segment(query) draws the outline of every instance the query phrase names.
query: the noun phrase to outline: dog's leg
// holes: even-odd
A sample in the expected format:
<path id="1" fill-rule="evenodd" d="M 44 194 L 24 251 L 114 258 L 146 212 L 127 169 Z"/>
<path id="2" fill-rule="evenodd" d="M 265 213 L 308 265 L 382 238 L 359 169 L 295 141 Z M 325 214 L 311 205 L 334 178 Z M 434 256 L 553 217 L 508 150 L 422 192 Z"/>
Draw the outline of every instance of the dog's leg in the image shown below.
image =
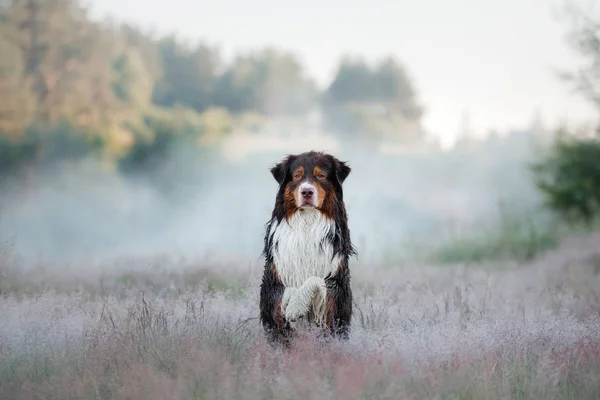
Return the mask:
<path id="1" fill-rule="evenodd" d="M 293 326 L 297 323 L 299 319 L 305 316 L 309 311 L 312 305 L 318 315 L 323 313 L 325 307 L 326 287 L 324 279 L 313 276 L 307 279 L 295 293 L 293 293 L 285 310 L 285 318 Z M 318 304 L 320 299 L 322 304 Z"/>
<path id="2" fill-rule="evenodd" d="M 352 292 L 350 285 L 350 276 L 347 261 L 343 261 L 335 275 L 330 275 L 325 278 L 325 282 L 327 290 L 326 299 L 325 324 L 332 335 L 340 339 L 347 340 L 349 336 L 350 325 L 353 311 L 352 304 L 353 299 Z"/>
<path id="3" fill-rule="evenodd" d="M 275 265 L 266 265 L 264 271 L 262 282 L 260 288 L 260 319 L 268 341 L 272 344 L 278 343 L 287 346 L 291 344 L 291 327 L 286 323 L 282 309 L 282 302 L 285 288 L 279 279 Z"/>
<path id="4" fill-rule="evenodd" d="M 293 287 L 285 287 L 284 292 L 282 296 L 281 307 L 281 309 L 284 315 L 285 315 L 286 310 L 289 303 L 292 297 L 297 293 L 298 289 Z"/>

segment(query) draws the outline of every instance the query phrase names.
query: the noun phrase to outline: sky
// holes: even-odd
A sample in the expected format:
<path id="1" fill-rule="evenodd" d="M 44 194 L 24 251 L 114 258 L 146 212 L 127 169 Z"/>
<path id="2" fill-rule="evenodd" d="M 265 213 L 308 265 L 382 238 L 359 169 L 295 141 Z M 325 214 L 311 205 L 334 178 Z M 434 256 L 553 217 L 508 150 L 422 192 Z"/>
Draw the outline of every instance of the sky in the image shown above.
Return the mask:
<path id="1" fill-rule="evenodd" d="M 89 0 L 94 17 L 110 16 L 119 20 L 129 21 L 160 33 L 175 33 L 183 39 L 200 40 L 220 48 L 226 58 L 236 53 L 271 46 L 296 52 L 311 75 L 324 87 L 332 80 L 341 54 L 362 55 L 372 63 L 391 53 L 406 66 L 426 111 L 423 122 L 426 129 L 445 140 L 450 140 L 459 132 L 464 116 L 468 116 L 470 130 L 476 135 L 495 129 L 500 132 L 526 126 L 538 111 L 546 125 L 586 122 L 595 118 L 592 108 L 556 76 L 558 69 L 573 70 L 576 66 L 575 55 L 566 44 L 567 22 L 558 18 L 562 0 L 445 0 L 306 0 L 299 2 L 276 0 L 227 0 L 211 1 L 173 0 L 166 1 L 130 0 Z"/>

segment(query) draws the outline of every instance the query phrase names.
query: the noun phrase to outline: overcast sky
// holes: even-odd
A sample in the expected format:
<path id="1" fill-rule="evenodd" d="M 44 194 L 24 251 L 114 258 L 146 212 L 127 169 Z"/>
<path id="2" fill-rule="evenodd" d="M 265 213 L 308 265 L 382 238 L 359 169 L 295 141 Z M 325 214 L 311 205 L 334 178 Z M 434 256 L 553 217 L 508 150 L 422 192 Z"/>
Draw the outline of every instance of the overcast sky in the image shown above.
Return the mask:
<path id="1" fill-rule="evenodd" d="M 573 54 L 565 43 L 566 21 L 557 20 L 556 14 L 562 0 L 417 0 L 305 0 L 301 2 L 276 0 L 227 0 L 209 1 L 177 0 L 162 1 L 144 0 L 90 0 L 95 16 L 107 14 L 167 33 L 174 32 L 184 38 L 199 39 L 221 47 L 225 54 L 272 45 L 294 51 L 300 56 L 306 67 L 322 86 L 331 80 L 341 53 L 364 54 L 371 61 L 391 53 L 405 64 L 413 78 L 419 95 L 427 110 L 424 122 L 427 128 L 444 136 L 454 135 L 459 129 L 462 111 L 468 111 L 472 128 L 477 132 L 523 126 L 530 121 L 535 110 L 540 110 L 544 121 L 549 124 L 564 119 L 575 121 L 594 117 L 590 107 L 576 96 L 569 93 L 569 88 L 555 77 L 554 68 L 574 68 Z"/>

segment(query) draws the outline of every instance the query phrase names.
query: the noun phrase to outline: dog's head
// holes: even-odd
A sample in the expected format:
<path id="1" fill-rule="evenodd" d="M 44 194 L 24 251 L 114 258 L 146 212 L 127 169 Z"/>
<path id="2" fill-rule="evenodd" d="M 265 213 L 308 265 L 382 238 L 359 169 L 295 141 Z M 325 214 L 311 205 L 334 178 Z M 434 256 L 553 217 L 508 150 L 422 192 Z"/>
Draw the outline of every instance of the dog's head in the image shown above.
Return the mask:
<path id="1" fill-rule="evenodd" d="M 336 201 L 342 201 L 343 195 L 342 185 L 352 169 L 349 166 L 332 155 L 321 152 L 311 151 L 295 155 L 290 155 L 270 169 L 271 173 L 279 185 L 279 196 L 283 196 L 283 204 L 287 215 L 292 215 L 296 210 L 316 209 L 326 214 L 331 214 Z"/>

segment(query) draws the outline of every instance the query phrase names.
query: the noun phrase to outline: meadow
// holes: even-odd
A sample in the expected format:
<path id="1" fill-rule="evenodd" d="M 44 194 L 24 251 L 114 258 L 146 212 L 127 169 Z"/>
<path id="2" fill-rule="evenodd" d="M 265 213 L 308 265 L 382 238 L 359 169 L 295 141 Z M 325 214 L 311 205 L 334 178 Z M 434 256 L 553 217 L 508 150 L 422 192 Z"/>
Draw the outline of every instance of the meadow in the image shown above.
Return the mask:
<path id="1" fill-rule="evenodd" d="M 348 342 L 324 342 L 306 331 L 289 353 L 271 349 L 265 342 L 258 319 L 258 291 L 263 266 L 260 257 L 263 225 L 270 210 L 274 188 L 266 169 L 276 156 L 213 169 L 229 179 L 225 186 L 205 180 L 204 197 L 193 216 L 189 208 L 170 214 L 158 205 L 146 210 L 150 222 L 137 230 L 123 222 L 124 218 L 93 203 L 81 184 L 57 194 L 46 191 L 31 204 L 13 202 L 4 216 L 4 228 L 20 228 L 20 235 L 7 239 L 0 250 L 0 399 L 574 399 L 597 399 L 600 389 L 600 234 L 552 225 L 542 216 L 525 210 L 536 201 L 516 152 L 508 148 L 503 154 L 472 169 L 463 155 L 436 156 L 425 161 L 404 157 L 372 158 L 356 153 L 349 157 L 355 169 L 346 186 L 350 225 L 360 256 L 351 260 L 355 312 Z M 109 257 L 98 257 L 105 248 L 85 249 L 82 239 L 99 237 L 110 230 L 120 245 Z M 504 191 L 513 201 L 501 213 L 493 200 L 494 176 L 503 176 Z M 198 251 L 170 252 L 163 242 L 179 231 Z M 21 256 L 34 246 L 54 248 L 63 258 Z M 118 204 L 126 197 L 114 187 L 93 192 Z M 435 213 L 461 220 L 462 231 L 431 216 Z M 189 216 L 168 228 L 160 223 L 184 214 Z M 51 239 L 58 223 L 66 233 Z M 26 222 L 32 210 L 38 210 L 38 219 Z M 392 175 L 396 185 L 380 185 Z M 485 228 L 476 219 L 492 220 Z M 148 232 L 161 232 L 162 236 L 150 237 Z"/>
<path id="2" fill-rule="evenodd" d="M 394 269 L 356 263 L 352 264 L 355 311 L 350 341 L 323 343 L 307 332 L 290 352 L 274 351 L 265 343 L 257 318 L 257 292 L 262 265 L 206 265 L 201 261 L 171 260 L 164 258 L 122 260 L 110 266 L 97 265 L 78 275 L 76 266 L 60 270 L 39 264 L 34 270 L 24 270 L 5 252 L 2 269 L 0 398 L 7 399 L 422 399 L 596 399 L 600 392 L 600 299 L 597 288 L 600 283 L 599 235 L 571 238 L 531 263 L 497 262 L 472 265 L 397 265 Z"/>

